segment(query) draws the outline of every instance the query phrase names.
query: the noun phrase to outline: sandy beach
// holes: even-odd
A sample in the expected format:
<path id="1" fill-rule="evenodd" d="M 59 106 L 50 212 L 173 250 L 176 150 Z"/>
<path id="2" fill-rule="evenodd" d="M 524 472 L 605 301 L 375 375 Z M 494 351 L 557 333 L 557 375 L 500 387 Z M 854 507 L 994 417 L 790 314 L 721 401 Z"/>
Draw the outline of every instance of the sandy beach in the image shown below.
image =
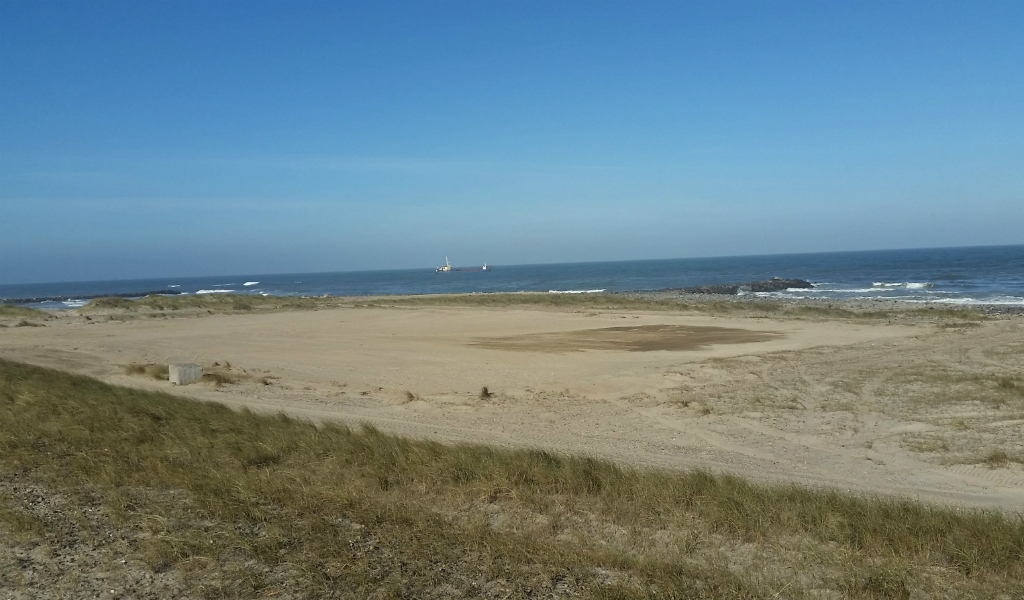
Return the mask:
<path id="1" fill-rule="evenodd" d="M 94 376 L 105 381 L 317 420 L 372 424 L 386 431 L 440 440 L 542 448 L 609 458 L 624 464 L 668 468 L 702 467 L 762 480 L 787 481 L 860 493 L 897 494 L 934 502 L 1019 510 L 1024 504 L 1024 447 L 1024 391 L 1024 319 L 1009 314 L 976 321 L 953 318 L 862 319 L 719 316 L 689 312 L 522 307 L 354 306 L 279 312 L 119 318 L 116 311 L 87 317 L 68 311 L 38 327 L 6 327 L 0 330 L 0 357 Z M 202 383 L 181 387 L 124 371 L 129 364 L 162 364 L 193 360 L 234 383 Z"/>

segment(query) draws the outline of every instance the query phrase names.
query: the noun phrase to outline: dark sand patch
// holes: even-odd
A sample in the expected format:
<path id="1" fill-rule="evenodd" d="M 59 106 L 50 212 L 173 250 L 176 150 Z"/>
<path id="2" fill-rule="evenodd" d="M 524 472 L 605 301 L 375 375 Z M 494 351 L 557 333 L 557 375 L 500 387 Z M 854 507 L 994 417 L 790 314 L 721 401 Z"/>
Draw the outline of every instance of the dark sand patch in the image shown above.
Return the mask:
<path id="1" fill-rule="evenodd" d="M 686 351 L 703 349 L 714 344 L 730 344 L 764 342 L 782 337 L 780 333 L 731 328 L 703 326 L 648 325 L 601 328 L 561 332 L 539 333 L 490 338 L 478 338 L 471 345 L 493 349 L 557 353 L 587 350 L 611 350 L 641 352 L 665 350 L 674 351 Z"/>

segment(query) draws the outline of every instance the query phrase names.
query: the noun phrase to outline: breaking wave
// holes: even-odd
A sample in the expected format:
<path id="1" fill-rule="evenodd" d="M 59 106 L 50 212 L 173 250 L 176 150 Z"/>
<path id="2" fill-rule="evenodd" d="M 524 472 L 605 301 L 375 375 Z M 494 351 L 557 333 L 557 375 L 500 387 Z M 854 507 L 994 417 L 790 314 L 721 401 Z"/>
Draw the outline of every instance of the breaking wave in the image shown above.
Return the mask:
<path id="1" fill-rule="evenodd" d="M 235 291 L 230 289 L 225 290 L 223 289 L 216 290 L 198 290 L 195 294 L 206 294 L 225 293 L 229 293 Z"/>
<path id="2" fill-rule="evenodd" d="M 936 287 L 936 284 L 925 282 L 873 282 L 872 285 L 876 288 L 888 288 L 923 289 Z"/>
<path id="3" fill-rule="evenodd" d="M 248 281 L 250 282 L 245 282 L 243 285 L 247 287 L 250 286 L 256 285 L 260 283 L 259 281 Z"/>
<path id="4" fill-rule="evenodd" d="M 961 305 L 1019 305 L 1024 306 L 1024 298 L 1013 296 L 998 296 L 987 298 L 972 298 L 968 297 L 962 298 L 948 298 L 929 300 L 923 300 L 909 299 L 904 301 L 918 303 L 937 303 Z"/>

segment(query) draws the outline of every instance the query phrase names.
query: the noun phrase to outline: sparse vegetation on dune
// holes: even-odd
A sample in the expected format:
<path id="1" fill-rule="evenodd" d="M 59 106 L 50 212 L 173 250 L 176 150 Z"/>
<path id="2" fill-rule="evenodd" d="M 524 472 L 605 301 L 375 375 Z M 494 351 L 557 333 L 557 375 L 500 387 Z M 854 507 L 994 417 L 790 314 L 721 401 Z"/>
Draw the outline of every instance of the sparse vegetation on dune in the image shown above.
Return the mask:
<path id="1" fill-rule="evenodd" d="M 504 307 L 531 307 L 565 309 L 669 311 L 689 311 L 715 313 L 735 313 L 755 311 L 778 312 L 784 308 L 781 304 L 766 302 L 704 301 L 692 302 L 669 299 L 651 299 L 628 295 L 599 293 L 589 294 L 515 293 L 482 293 L 478 294 L 453 294 L 395 297 L 381 297 L 369 299 L 369 306 L 453 306 Z"/>
<path id="2" fill-rule="evenodd" d="M 124 367 L 125 374 L 131 375 L 146 376 L 158 380 L 169 380 L 169 367 L 166 365 L 132 363 Z"/>
<path id="3" fill-rule="evenodd" d="M 666 311 L 703 314 L 760 317 L 866 319 L 871 320 L 916 318 L 954 320 L 943 325 L 949 328 L 965 328 L 988 318 L 977 311 L 929 307 L 920 309 L 863 310 L 846 307 L 840 303 L 815 305 L 760 300 L 674 299 L 670 297 L 653 298 L 630 294 L 597 293 L 593 294 L 564 294 L 521 292 L 365 297 L 304 297 L 221 294 L 171 296 L 154 295 L 135 300 L 116 297 L 94 299 L 78 311 L 82 314 L 109 313 L 140 313 L 144 315 L 184 313 L 195 314 L 230 313 L 285 310 L 312 310 L 328 308 L 362 308 L 431 307 L 435 306 L 496 308 L 517 307 L 555 310 L 594 311 L 611 310 Z"/>
<path id="4" fill-rule="evenodd" d="M 35 319 L 47 319 L 51 316 L 44 311 L 22 306 L 4 304 L 0 304 L 0 319 L 22 319 L 26 318 Z"/>
<path id="5" fill-rule="evenodd" d="M 671 311 L 721 315 L 808 318 L 868 319 L 875 320 L 903 317 L 937 319 L 958 319 L 968 325 L 989 318 L 976 311 L 959 309 L 937 308 L 877 310 L 857 310 L 843 306 L 841 302 L 813 305 L 782 301 L 747 300 L 687 299 L 674 299 L 670 297 L 651 298 L 642 295 L 602 293 L 586 294 L 523 293 L 491 293 L 380 297 L 348 300 L 355 307 L 418 306 L 532 307 L 553 309 Z"/>
<path id="6" fill-rule="evenodd" d="M 92 379 L 0 360 L 0 551 L 34 557 L 47 556 L 24 548 L 61 548 L 61 556 L 94 552 L 93 570 L 102 571 L 102 590 L 128 590 L 139 580 L 174 588 L 175 595 L 214 597 L 376 597 L 803 598 L 1016 597 L 1024 592 L 1024 523 L 1021 517 L 993 511 L 947 509 L 905 500 L 859 497 L 786 485 L 756 485 L 732 476 L 629 469 L 602 460 L 465 444 L 451 445 L 390 436 L 374 429 L 312 424 L 281 416 L 263 416 L 164 394 L 110 386 Z M 64 570 L 34 584 L 71 593 L 90 580 L 87 573 Z M 14 570 L 7 581 L 15 587 L 28 571 Z"/>
<path id="7" fill-rule="evenodd" d="M 18 328 L 23 327 L 44 327 L 44 324 L 33 321 L 28 321 L 23 319 L 12 326 Z"/>
<path id="8" fill-rule="evenodd" d="M 78 311 L 84 314 L 116 310 L 131 312 L 148 311 L 168 312 L 181 311 L 243 312 L 257 310 L 304 309 L 313 309 L 336 304 L 332 298 L 293 297 L 289 296 L 265 296 L 234 294 L 205 294 L 172 296 L 152 295 L 134 300 L 116 297 L 95 298 Z"/>

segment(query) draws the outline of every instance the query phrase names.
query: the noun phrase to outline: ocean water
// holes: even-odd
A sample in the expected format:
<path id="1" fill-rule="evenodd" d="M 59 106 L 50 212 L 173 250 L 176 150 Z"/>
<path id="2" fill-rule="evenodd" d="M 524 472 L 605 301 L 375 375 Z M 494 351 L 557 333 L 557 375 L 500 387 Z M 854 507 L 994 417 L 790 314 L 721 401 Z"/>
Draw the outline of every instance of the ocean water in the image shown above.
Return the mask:
<path id="1" fill-rule="evenodd" d="M 490 271 L 478 271 L 480 265 L 464 265 L 466 270 L 440 274 L 428 269 L 325 273 L 229 275 L 213 277 L 177 277 L 130 280 L 11 285 L 0 285 L 0 298 L 32 298 L 66 296 L 70 298 L 27 304 L 47 308 L 67 308 L 84 305 L 83 296 L 142 293 L 166 289 L 189 294 L 228 293 L 282 295 L 371 295 L 533 291 L 550 292 L 575 292 L 657 290 L 722 283 L 757 281 L 775 277 L 805 279 L 815 284 L 814 288 L 759 294 L 764 296 L 830 299 L 890 299 L 916 303 L 1024 305 L 1024 245 L 1000 246 L 679 259 L 534 265 L 496 265 Z"/>

